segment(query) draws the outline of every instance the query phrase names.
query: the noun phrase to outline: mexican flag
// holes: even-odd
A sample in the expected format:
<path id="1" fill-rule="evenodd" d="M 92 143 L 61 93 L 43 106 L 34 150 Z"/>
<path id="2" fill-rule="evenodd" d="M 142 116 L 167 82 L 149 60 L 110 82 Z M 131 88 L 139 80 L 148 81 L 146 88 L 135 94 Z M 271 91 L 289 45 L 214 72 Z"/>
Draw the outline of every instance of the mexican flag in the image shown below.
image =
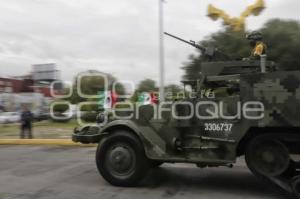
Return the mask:
<path id="1" fill-rule="evenodd" d="M 151 103 L 151 97 L 150 93 L 146 92 L 141 93 L 138 97 L 138 103 L 144 105 L 152 104 Z"/>
<path id="2" fill-rule="evenodd" d="M 138 103 L 139 103 L 143 105 L 156 104 L 158 103 L 158 100 L 157 93 L 151 92 L 145 92 L 141 93 L 138 97 Z"/>
<path id="3" fill-rule="evenodd" d="M 98 93 L 99 97 L 99 107 L 102 108 L 107 109 L 111 109 L 113 108 L 117 101 L 117 97 L 116 93 L 114 93 L 111 91 L 102 91 Z"/>

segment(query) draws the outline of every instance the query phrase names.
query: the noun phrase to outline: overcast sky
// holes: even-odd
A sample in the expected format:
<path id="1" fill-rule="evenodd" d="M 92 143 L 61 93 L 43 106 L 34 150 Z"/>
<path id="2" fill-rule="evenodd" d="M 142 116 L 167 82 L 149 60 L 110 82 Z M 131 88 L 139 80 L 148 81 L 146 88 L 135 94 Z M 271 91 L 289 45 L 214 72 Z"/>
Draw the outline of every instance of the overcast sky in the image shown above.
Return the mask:
<path id="1" fill-rule="evenodd" d="M 32 64 L 37 64 L 53 62 L 57 64 L 64 80 L 72 80 L 73 76 L 79 72 L 90 69 L 111 73 L 121 80 L 133 80 L 137 82 L 145 78 L 158 79 L 158 0 L 0 0 L 0 75 L 22 75 L 30 72 Z M 168 0 L 164 5 L 165 11 L 165 31 L 173 33 L 185 38 L 199 41 L 209 34 L 222 28 L 221 21 L 213 22 L 207 16 L 207 6 L 211 3 L 235 16 L 239 16 L 246 6 L 257 0 Z M 260 27 L 268 20 L 272 18 L 299 19 L 300 0 L 266 0 L 268 8 L 258 17 L 250 17 L 247 21 L 247 30 L 254 30 Z M 188 55 L 196 52 L 193 48 L 169 38 L 165 38 L 166 68 L 166 82 L 171 83 L 178 83 L 183 73 L 180 68 L 187 59 Z"/>

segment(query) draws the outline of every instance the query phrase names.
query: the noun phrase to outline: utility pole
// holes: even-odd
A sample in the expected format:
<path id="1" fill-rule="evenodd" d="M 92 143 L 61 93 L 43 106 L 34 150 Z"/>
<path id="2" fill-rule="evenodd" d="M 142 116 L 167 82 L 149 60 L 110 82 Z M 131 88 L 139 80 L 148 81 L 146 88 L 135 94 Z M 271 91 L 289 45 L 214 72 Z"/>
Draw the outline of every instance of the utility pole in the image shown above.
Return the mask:
<path id="1" fill-rule="evenodd" d="M 163 17 L 164 13 L 163 6 L 164 0 L 158 0 L 159 6 L 159 90 L 160 102 L 163 102 L 165 99 L 164 87 L 165 85 L 165 75 L 164 56 L 164 15 Z"/>

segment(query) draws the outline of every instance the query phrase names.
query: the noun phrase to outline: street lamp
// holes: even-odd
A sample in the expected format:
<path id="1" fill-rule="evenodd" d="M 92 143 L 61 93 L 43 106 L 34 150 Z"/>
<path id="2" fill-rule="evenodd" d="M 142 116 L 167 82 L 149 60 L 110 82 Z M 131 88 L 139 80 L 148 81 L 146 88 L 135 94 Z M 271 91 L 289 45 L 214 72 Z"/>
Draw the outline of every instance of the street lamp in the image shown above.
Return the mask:
<path id="1" fill-rule="evenodd" d="M 164 0 L 158 0 L 159 2 L 159 91 L 160 101 L 163 102 L 165 98 L 164 88 L 165 82 L 165 78 L 164 57 L 164 26 L 163 22 L 164 22 L 163 14 L 164 14 L 163 10 L 163 6 Z"/>

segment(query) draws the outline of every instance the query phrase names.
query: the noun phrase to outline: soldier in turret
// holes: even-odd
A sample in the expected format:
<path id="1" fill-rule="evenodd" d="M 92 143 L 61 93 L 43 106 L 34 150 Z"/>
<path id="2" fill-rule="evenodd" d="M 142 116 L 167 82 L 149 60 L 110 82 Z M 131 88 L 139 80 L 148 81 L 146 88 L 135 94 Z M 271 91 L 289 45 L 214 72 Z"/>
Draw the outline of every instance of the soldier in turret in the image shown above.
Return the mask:
<path id="1" fill-rule="evenodd" d="M 265 43 L 263 41 L 263 36 L 261 32 L 255 31 L 247 35 L 246 38 L 248 39 L 251 46 L 252 48 L 253 46 L 253 50 L 252 50 L 250 59 L 260 59 L 260 56 L 266 54 L 267 47 Z"/>

